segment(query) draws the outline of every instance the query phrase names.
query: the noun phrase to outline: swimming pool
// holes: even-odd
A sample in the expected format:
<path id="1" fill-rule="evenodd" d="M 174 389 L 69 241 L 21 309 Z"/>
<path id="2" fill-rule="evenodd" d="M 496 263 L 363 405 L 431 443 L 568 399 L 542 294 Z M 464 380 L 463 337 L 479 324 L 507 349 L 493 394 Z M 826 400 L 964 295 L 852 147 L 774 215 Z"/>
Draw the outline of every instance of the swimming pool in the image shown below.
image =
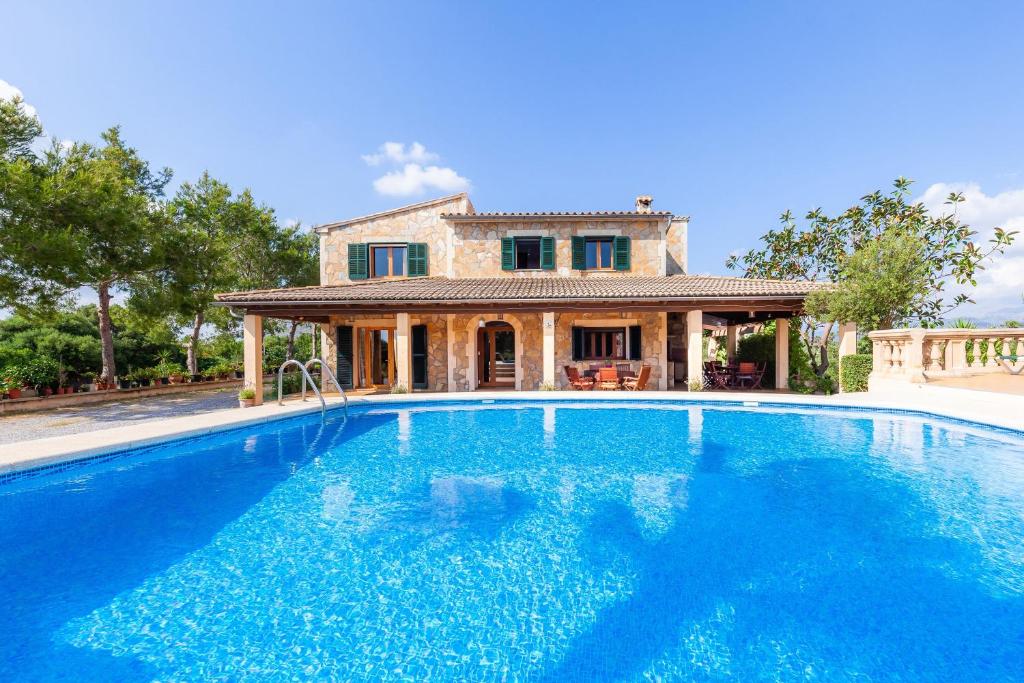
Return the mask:
<path id="1" fill-rule="evenodd" d="M 1019 680 L 1024 657 L 1024 441 L 1019 435 L 906 415 L 676 403 L 509 402 L 361 406 L 350 413 L 297 418 L 171 444 L 0 485 L 0 680 L 522 680 L 559 681 L 739 678 L 789 680 Z"/>

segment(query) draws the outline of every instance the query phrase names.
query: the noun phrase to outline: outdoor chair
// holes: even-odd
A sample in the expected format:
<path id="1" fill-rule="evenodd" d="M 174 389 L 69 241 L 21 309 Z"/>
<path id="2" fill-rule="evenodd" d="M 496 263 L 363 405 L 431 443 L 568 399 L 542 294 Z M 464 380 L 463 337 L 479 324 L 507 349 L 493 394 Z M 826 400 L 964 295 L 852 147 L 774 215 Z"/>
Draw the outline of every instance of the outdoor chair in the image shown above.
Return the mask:
<path id="1" fill-rule="evenodd" d="M 633 371 L 631 364 L 627 363 L 619 363 L 615 365 L 617 370 L 618 376 L 623 379 L 628 378 L 634 378 L 638 375 Z"/>
<path id="2" fill-rule="evenodd" d="M 566 365 L 564 370 L 571 387 L 575 390 L 593 390 L 596 380 L 592 377 L 582 377 L 576 367 Z"/>
<path id="3" fill-rule="evenodd" d="M 619 380 L 616 368 L 612 367 L 599 368 L 597 387 L 602 390 L 616 390 L 620 388 Z"/>
<path id="4" fill-rule="evenodd" d="M 705 377 L 712 390 L 718 389 L 723 390 L 727 390 L 731 389 L 732 374 L 729 369 L 713 362 L 704 362 L 704 369 Z"/>
<path id="5" fill-rule="evenodd" d="M 622 389 L 629 391 L 641 391 L 645 389 L 651 374 L 652 366 L 644 364 L 641 368 L 638 375 L 634 378 L 627 378 L 623 380 Z"/>
<path id="6" fill-rule="evenodd" d="M 753 389 L 759 386 L 763 377 L 767 363 L 758 364 L 753 362 L 740 362 L 736 371 L 735 380 L 736 385 L 742 388 L 746 388 Z"/>

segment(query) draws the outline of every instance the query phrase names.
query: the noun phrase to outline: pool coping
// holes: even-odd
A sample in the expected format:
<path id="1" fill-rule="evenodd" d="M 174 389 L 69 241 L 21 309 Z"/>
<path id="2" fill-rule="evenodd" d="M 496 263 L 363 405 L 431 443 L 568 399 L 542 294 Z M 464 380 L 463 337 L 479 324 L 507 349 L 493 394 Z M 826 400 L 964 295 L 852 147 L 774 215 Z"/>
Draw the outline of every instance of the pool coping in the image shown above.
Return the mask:
<path id="1" fill-rule="evenodd" d="M 867 393 L 822 396 L 749 392 L 698 394 L 669 391 L 630 392 L 511 392 L 503 391 L 361 396 L 348 399 L 350 406 L 492 401 L 511 402 L 663 402 L 693 405 L 734 405 L 740 407 L 751 404 L 767 407 L 833 408 L 903 413 L 947 420 L 1008 432 L 1024 438 L 1024 408 L 1024 400 L 1013 401 L 1007 396 L 977 396 L 978 392 L 954 389 L 933 389 L 923 394 L 887 392 L 886 398 Z M 43 438 L 0 445 L 0 482 L 31 471 L 54 469 L 60 465 L 157 445 L 171 441 L 198 437 L 315 413 L 321 409 L 317 401 L 292 400 L 279 407 L 275 402 L 245 409 L 230 408 L 206 413 L 70 435 Z M 342 398 L 327 396 L 328 410 L 341 409 Z M 999 414 L 984 411 L 997 407 Z"/>

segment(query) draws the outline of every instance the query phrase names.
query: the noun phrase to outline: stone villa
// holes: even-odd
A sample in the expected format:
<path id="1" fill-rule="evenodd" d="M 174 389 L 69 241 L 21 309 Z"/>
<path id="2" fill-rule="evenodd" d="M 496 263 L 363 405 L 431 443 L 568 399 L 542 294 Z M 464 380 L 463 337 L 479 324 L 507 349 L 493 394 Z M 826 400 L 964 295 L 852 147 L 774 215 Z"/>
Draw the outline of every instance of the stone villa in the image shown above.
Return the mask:
<path id="1" fill-rule="evenodd" d="M 727 325 L 728 354 L 735 353 L 737 326 L 777 319 L 776 386 L 786 388 L 788 373 L 788 319 L 800 311 L 811 283 L 688 274 L 687 262 L 688 217 L 653 210 L 650 196 L 637 196 L 633 210 L 605 212 L 477 213 L 465 193 L 316 227 L 320 238 L 321 282 L 319 286 L 220 294 L 218 303 L 245 311 L 245 381 L 262 388 L 262 318 L 298 319 L 321 325 L 324 353 L 344 387 L 404 386 L 412 390 L 471 391 L 482 387 L 533 390 L 545 385 L 567 386 L 563 366 L 610 362 L 652 366 L 650 388 L 665 389 L 702 377 L 702 332 L 706 325 Z"/>

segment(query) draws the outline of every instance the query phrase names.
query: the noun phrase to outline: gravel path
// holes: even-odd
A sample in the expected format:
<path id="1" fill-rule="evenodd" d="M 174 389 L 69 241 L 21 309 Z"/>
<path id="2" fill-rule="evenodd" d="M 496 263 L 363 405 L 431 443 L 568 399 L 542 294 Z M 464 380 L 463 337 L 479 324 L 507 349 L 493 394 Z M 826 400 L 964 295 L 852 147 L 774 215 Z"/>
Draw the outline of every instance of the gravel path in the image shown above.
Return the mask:
<path id="1" fill-rule="evenodd" d="M 0 417 L 0 444 L 107 429 L 130 423 L 141 423 L 195 414 L 237 406 L 237 389 L 230 389 L 151 397 L 28 413 L 17 414 Z"/>

